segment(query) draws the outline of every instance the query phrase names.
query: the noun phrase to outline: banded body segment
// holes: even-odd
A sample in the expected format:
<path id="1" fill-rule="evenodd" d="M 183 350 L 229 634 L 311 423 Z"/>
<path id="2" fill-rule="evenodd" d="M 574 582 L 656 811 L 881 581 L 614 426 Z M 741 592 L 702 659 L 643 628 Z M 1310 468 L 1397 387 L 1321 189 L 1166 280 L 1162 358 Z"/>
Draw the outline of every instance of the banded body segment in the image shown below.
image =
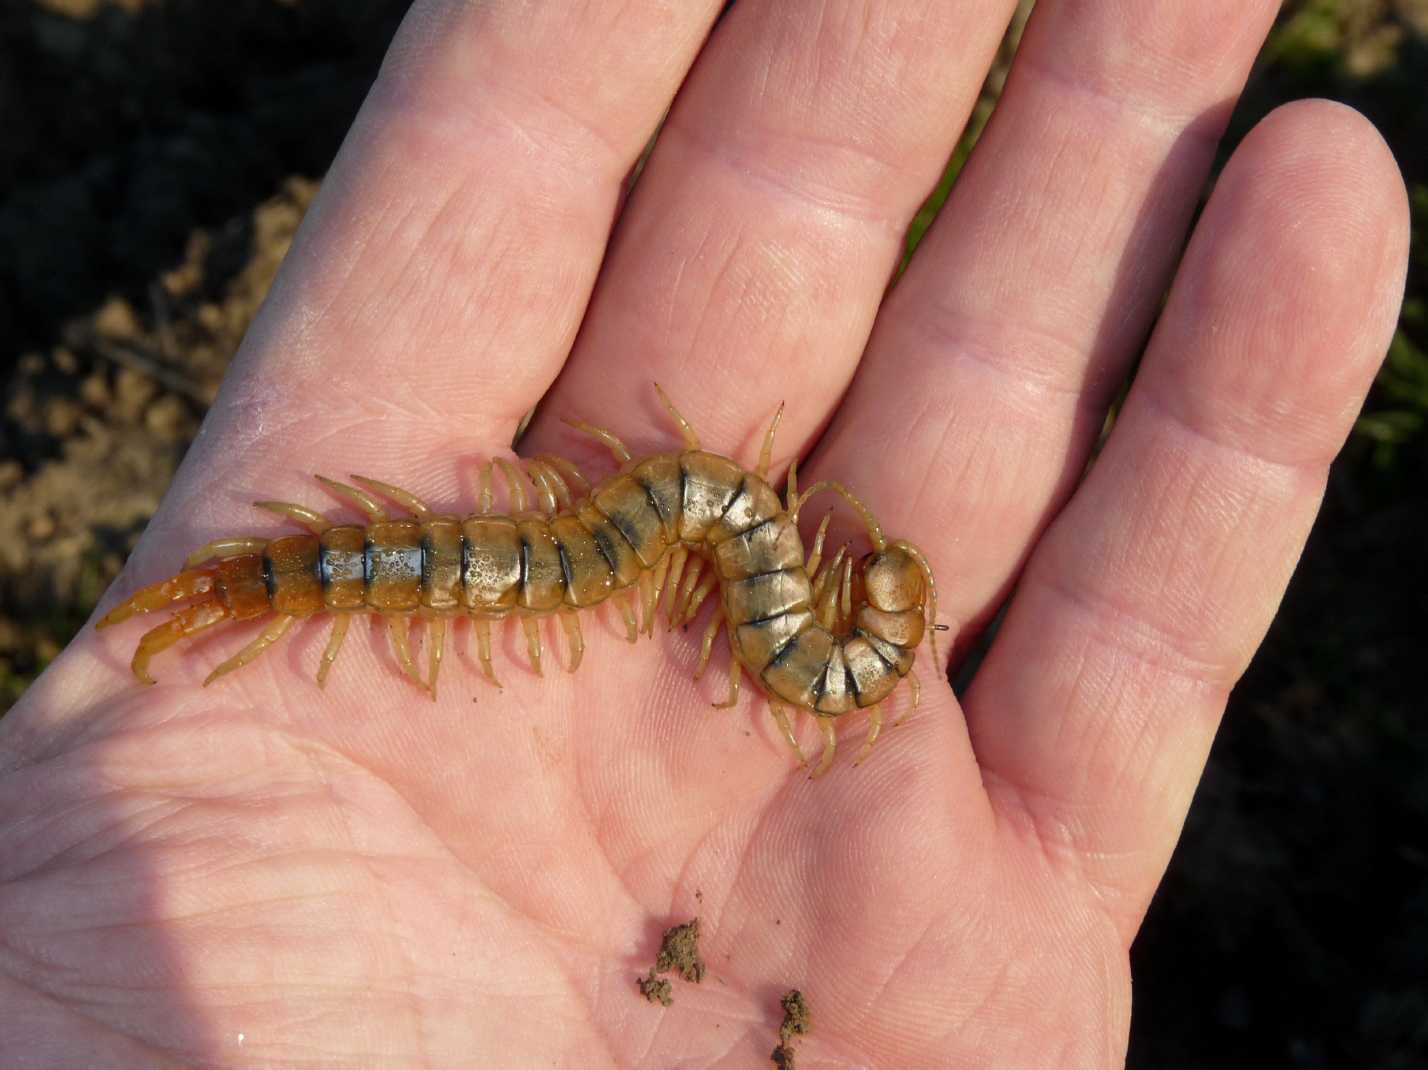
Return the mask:
<path id="1" fill-rule="evenodd" d="M 576 515 L 581 523 L 590 534 L 600 554 L 605 558 L 611 569 L 616 589 L 623 589 L 637 582 L 643 570 L 640 559 L 629 541 L 609 518 L 591 502 L 586 501 L 577 508 Z"/>
<path id="2" fill-rule="evenodd" d="M 310 616 L 326 608 L 319 566 L 321 548 L 318 537 L 311 535 L 291 535 L 277 538 L 268 543 L 264 551 L 264 570 L 272 610 L 288 616 Z"/>
<path id="3" fill-rule="evenodd" d="M 631 478 L 642 488 L 649 503 L 660 516 L 665 544 L 672 546 L 681 540 L 682 489 L 683 479 L 679 456 L 674 454 L 659 454 L 636 465 L 630 472 Z"/>
<path id="4" fill-rule="evenodd" d="M 539 612 L 553 610 L 564 602 L 566 582 L 559 546 L 547 523 L 543 519 L 528 518 L 517 521 L 516 528 L 521 548 L 521 562 L 518 603 L 524 608 Z"/>
<path id="5" fill-rule="evenodd" d="M 591 498 L 595 506 L 633 549 L 641 565 L 648 570 L 654 568 L 669 546 L 664 519 L 657 499 L 632 473 L 618 476 L 597 488 Z"/>
<path id="6" fill-rule="evenodd" d="M 340 610 L 354 610 L 366 605 L 366 536 L 364 528 L 345 525 L 329 528 L 319 536 L 319 576 L 327 609 Z"/>
<path id="7" fill-rule="evenodd" d="M 688 451 L 679 456 L 681 479 L 681 505 L 678 534 L 685 543 L 696 544 L 704 542 L 709 531 L 723 516 L 743 485 L 744 471 L 728 459 L 700 451 Z"/>
<path id="8" fill-rule="evenodd" d="M 426 520 L 421 527 L 421 606 L 440 612 L 454 611 L 460 608 L 462 592 L 462 566 L 464 548 L 460 522 L 455 517 L 443 516 Z"/>
<path id="9" fill-rule="evenodd" d="M 462 521 L 464 548 L 462 571 L 463 603 L 469 610 L 509 609 L 516 605 L 522 573 L 523 552 L 516 522 L 507 516 L 473 516 Z"/>
<path id="10" fill-rule="evenodd" d="M 366 560 L 366 605 L 380 612 L 406 612 L 416 609 L 421 603 L 422 556 L 422 524 L 413 519 L 375 521 L 366 530 L 365 550 Z"/>
<path id="11" fill-rule="evenodd" d="M 566 514 L 555 518 L 550 525 L 552 534 L 556 540 L 565 574 L 565 602 L 572 607 L 581 608 L 592 606 L 601 602 L 615 589 L 616 579 L 614 568 L 607 556 L 601 550 L 594 535 L 576 515 Z"/>

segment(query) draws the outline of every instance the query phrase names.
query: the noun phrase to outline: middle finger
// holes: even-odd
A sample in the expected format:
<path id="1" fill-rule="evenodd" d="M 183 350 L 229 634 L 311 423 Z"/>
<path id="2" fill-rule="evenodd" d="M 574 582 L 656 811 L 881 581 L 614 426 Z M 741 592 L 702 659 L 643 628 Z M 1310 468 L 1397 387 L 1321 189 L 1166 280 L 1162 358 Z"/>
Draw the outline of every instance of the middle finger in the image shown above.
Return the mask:
<path id="1" fill-rule="evenodd" d="M 1015 0 L 905 4 L 801 0 L 736 4 L 721 23 L 682 90 L 615 236 L 578 342 L 531 431 L 531 448 L 550 446 L 552 418 L 573 413 L 663 445 L 670 440 L 649 386 L 651 378 L 663 385 L 709 446 L 730 454 L 763 424 L 781 399 L 790 403 L 779 432 L 782 457 L 807 443 L 848 383 L 901 250 L 907 225 L 938 176 L 973 104 Z M 633 400 L 642 418 L 624 416 Z"/>
<path id="2" fill-rule="evenodd" d="M 858 487 L 883 487 L 877 507 L 891 530 L 924 539 L 946 591 L 940 607 L 965 644 L 1011 584 L 1029 547 L 1077 482 L 1112 395 L 1154 317 L 1226 119 L 1279 5 L 1277 0 L 1042 0 L 1032 16 L 999 107 L 942 213 L 888 302 L 849 395 L 821 444 L 809 473 L 828 471 Z M 888 457 L 903 461 L 890 476 Z"/>

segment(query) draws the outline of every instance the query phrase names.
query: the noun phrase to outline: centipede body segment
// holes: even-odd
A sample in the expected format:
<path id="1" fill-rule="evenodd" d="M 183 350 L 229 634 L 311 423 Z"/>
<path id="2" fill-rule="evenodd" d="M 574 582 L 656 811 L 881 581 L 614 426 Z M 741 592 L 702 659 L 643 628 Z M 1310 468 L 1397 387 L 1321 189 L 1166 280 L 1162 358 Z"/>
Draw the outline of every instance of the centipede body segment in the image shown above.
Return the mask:
<path id="1" fill-rule="evenodd" d="M 593 485 L 568 459 L 545 455 L 526 462 L 524 474 L 510 461 L 496 460 L 483 469 L 477 511 L 464 517 L 439 514 L 400 487 L 361 476 L 346 484 L 319 477 L 322 486 L 366 515 L 366 524 L 339 524 L 304 506 L 267 500 L 255 504 L 305 527 L 304 534 L 216 539 L 192 554 L 179 574 L 136 592 L 99 621 L 99 628 L 183 602 L 173 615 L 141 637 L 131 663 L 135 677 L 149 684 L 151 658 L 181 640 L 227 623 L 267 618 L 266 626 L 240 651 L 210 672 L 205 684 L 249 664 L 282 639 L 296 620 L 326 613 L 335 624 L 318 666 L 317 683 L 323 686 L 337 661 L 352 615 L 377 613 L 385 620 L 395 658 L 408 678 L 434 695 L 451 622 L 466 619 L 484 676 L 499 687 L 492 658 L 492 624 L 520 620 L 533 672 L 542 673 L 541 618 L 556 615 L 566 638 L 568 670 L 576 670 L 585 650 L 579 613 L 612 600 L 633 643 L 664 613 L 670 628 L 690 623 L 711 594 L 719 597 L 702 637 L 696 678 L 704 673 L 720 630 L 726 633 L 731 656 L 726 706 L 735 704 L 746 672 L 766 695 L 782 734 L 802 760 L 791 717 L 801 709 L 817 718 L 826 744 L 814 775 L 827 771 L 835 752 L 834 719 L 857 709 L 869 711 L 869 728 L 859 761 L 870 751 L 883 725 L 883 705 L 912 667 L 924 636 L 935 647 L 936 591 L 926 559 L 911 543 L 887 540 L 871 511 L 843 485 L 823 481 L 799 493 L 795 465 L 783 500 L 767 482 L 778 415 L 769 428 L 754 471 L 702 449 L 698 437 L 660 390 L 659 397 L 681 431 L 684 449 L 635 459 L 612 432 L 577 421 L 566 421 L 605 444 L 619 466 L 619 472 Z M 872 550 L 856 561 L 846 545 L 825 560 L 826 517 L 807 556 L 797 525 L 801 508 L 823 490 L 843 496 L 865 525 Z M 408 634 L 413 619 L 428 621 L 426 677 L 417 668 Z M 504 480 L 510 512 L 495 511 L 495 471 Z"/>

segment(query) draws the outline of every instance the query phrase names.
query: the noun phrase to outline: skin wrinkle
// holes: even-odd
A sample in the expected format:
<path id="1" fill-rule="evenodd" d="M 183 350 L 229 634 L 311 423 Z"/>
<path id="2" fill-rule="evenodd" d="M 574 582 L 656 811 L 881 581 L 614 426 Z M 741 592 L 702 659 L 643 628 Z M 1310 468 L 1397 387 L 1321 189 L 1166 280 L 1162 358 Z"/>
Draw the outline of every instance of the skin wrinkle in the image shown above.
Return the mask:
<path id="1" fill-rule="evenodd" d="M 160 1065 L 173 1067 L 177 1070 L 182 1070 L 189 1064 L 173 1061 L 170 1050 L 149 1041 L 141 1040 L 96 1016 L 86 1013 L 77 1006 L 69 1002 L 63 1002 L 54 996 L 11 979 L 12 984 L 24 989 L 72 1018 L 77 1019 L 85 1026 L 96 1029 L 113 1038 L 164 1060 Z M 3 931 L 0 931 L 0 940 L 3 940 Z"/>
<path id="2" fill-rule="evenodd" d="M 677 145 L 703 160 L 717 164 L 724 173 L 737 179 L 739 184 L 759 194 L 772 194 L 797 206 L 814 209 L 821 215 L 835 217 L 847 223 L 857 223 L 880 232 L 888 242 L 899 242 L 917 206 L 907 210 L 905 205 L 891 212 L 880 208 L 890 200 L 885 193 L 873 193 L 879 187 L 872 181 L 866 194 L 814 180 L 805 166 L 796 169 L 779 165 L 768 158 L 768 145 L 741 147 L 733 152 L 725 139 L 711 137 L 700 128 L 682 126 L 671 121 L 660 136 L 672 146 Z M 797 145 L 806 148 L 826 147 L 810 136 L 796 138 Z M 846 152 L 864 159 L 872 158 L 845 147 Z M 794 141 L 786 135 L 780 135 L 785 141 Z M 842 168 L 826 168 L 831 173 Z"/>

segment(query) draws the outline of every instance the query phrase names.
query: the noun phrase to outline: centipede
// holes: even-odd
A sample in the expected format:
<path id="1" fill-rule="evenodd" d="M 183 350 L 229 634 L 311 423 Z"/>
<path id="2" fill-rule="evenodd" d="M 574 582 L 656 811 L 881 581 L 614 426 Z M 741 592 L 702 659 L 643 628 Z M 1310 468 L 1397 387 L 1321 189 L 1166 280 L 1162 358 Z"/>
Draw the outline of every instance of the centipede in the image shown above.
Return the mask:
<path id="1" fill-rule="evenodd" d="M 176 575 L 138 590 L 99 620 L 101 630 L 142 614 L 173 608 L 169 618 L 140 637 L 130 663 L 134 677 L 151 685 L 150 661 L 161 651 L 209 630 L 252 620 L 263 624 L 251 641 L 208 673 L 204 687 L 254 662 L 304 619 L 330 614 L 333 625 L 316 670 L 316 685 L 324 687 L 356 615 L 380 615 L 399 671 L 434 698 L 450 629 L 464 617 L 484 677 L 499 690 L 493 659 L 493 626 L 520 621 L 532 672 L 542 675 L 541 621 L 556 616 L 568 644 L 567 671 L 577 671 L 585 649 L 580 614 L 609 602 L 617 608 L 630 643 L 652 634 L 661 612 L 670 628 L 688 628 L 711 595 L 717 599 L 703 631 L 695 678 L 704 676 L 721 630 L 730 652 L 727 695 L 715 707 L 735 706 L 746 674 L 764 696 L 782 737 L 806 765 L 794 726 L 799 712 L 813 715 L 824 746 L 811 775 L 822 776 L 835 759 L 838 719 L 860 710 L 868 715 L 868 729 L 854 764 L 868 758 L 884 726 L 884 708 L 905 679 L 914 710 L 922 690 L 913 666 L 924 636 L 937 660 L 937 591 L 926 555 L 905 539 L 888 539 L 870 508 L 842 483 L 824 480 L 799 490 L 797 462 L 790 463 L 783 497 L 767 481 L 782 404 L 768 426 L 754 470 L 704 449 L 696 433 L 657 383 L 654 391 L 682 437 L 682 449 L 635 458 L 614 432 L 574 418 L 563 422 L 604 444 L 618 470 L 595 484 L 565 457 L 545 453 L 520 463 L 495 457 L 481 468 L 476 511 L 464 516 L 438 513 L 415 495 L 389 483 L 353 475 L 349 484 L 315 476 L 330 494 L 364 514 L 366 524 L 341 524 L 304 505 L 263 499 L 254 505 L 305 528 L 303 534 L 217 538 L 192 552 Z M 799 529 L 800 514 L 811 497 L 826 492 L 842 497 L 860 522 L 871 547 L 858 558 L 850 539 L 831 555 L 824 552 L 832 511 L 823 517 L 807 555 Z M 411 627 L 420 618 L 428 627 L 426 678 L 413 655 Z M 505 486 L 507 512 L 496 511 L 496 472 Z"/>

